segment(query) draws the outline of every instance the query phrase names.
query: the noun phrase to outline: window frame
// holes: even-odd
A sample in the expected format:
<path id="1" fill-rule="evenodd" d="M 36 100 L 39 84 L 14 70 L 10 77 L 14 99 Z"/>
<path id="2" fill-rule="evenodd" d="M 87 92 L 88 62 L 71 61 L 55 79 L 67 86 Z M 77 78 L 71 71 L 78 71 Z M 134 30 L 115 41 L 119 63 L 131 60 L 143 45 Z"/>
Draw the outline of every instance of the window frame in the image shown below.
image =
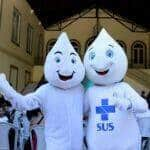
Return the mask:
<path id="1" fill-rule="evenodd" d="M 57 39 L 54 38 L 49 40 L 48 41 L 46 45 L 46 54 L 48 54 L 50 52 L 49 45 L 54 42 L 54 45 L 50 47 L 52 48 L 55 44 L 57 40 Z"/>
<path id="2" fill-rule="evenodd" d="M 21 31 L 20 33 L 21 29 L 21 14 L 17 8 L 15 6 L 13 9 L 12 25 L 12 31 L 11 40 L 15 45 L 20 46 L 20 41 L 21 33 L 20 35 Z M 15 31 L 14 26 L 14 20 L 15 12 L 19 17 L 19 19 L 17 31 L 17 40 L 14 39 L 14 33 L 15 35 L 14 31 L 15 33 L 14 29 Z"/>
<path id="3" fill-rule="evenodd" d="M 2 16 L 3 3 L 3 0 L 0 0 L 0 28 L 1 28 Z"/>
<path id="4" fill-rule="evenodd" d="M 44 63 L 44 47 L 43 34 L 39 34 L 38 37 L 37 42 L 38 40 L 37 45 L 37 46 L 35 54 L 35 64 L 37 65 L 41 64 L 40 65 Z M 42 55 L 39 54 L 42 53 Z"/>
<path id="5" fill-rule="evenodd" d="M 25 74 L 24 83 L 24 87 L 26 87 L 31 81 L 31 71 L 25 70 Z M 27 81 L 28 79 L 28 75 L 29 77 L 29 81 Z"/>
<path id="6" fill-rule="evenodd" d="M 19 73 L 18 75 L 19 71 L 19 70 L 17 66 L 11 64 L 10 66 L 9 75 L 9 82 L 12 84 L 11 81 L 12 72 L 13 70 L 17 71 L 16 80 L 16 84 L 14 85 L 12 85 L 17 91 L 18 85 L 18 81 Z"/>
<path id="7" fill-rule="evenodd" d="M 90 37 L 86 40 L 85 47 L 85 52 L 87 49 L 92 43 L 96 38 L 96 36 L 92 36 Z M 89 43 L 90 43 L 90 44 L 89 45 Z"/>
<path id="8" fill-rule="evenodd" d="M 33 44 L 34 44 L 34 29 L 33 26 L 29 22 L 27 26 L 27 37 L 26 37 L 26 53 L 28 53 L 29 55 L 32 55 L 33 52 Z M 31 31 L 33 31 L 31 32 Z M 31 35 L 33 35 L 31 36 Z M 29 33 L 30 33 L 30 34 Z M 32 33 L 32 34 L 31 34 Z M 31 39 L 32 38 L 32 39 Z"/>
<path id="9" fill-rule="evenodd" d="M 125 53 L 127 53 L 127 47 L 126 43 L 122 40 L 116 40 L 121 47 L 123 48 Z M 121 45 L 122 43 L 123 47 Z"/>
<path id="10" fill-rule="evenodd" d="M 133 42 L 131 48 L 131 67 L 135 66 L 133 65 L 139 65 L 137 64 L 142 65 L 143 64 L 145 67 L 146 69 L 147 65 L 146 67 L 147 63 L 147 46 L 146 45 L 143 41 L 137 40 Z M 139 44 L 143 45 L 143 53 L 144 51 L 143 57 L 144 55 L 143 59 L 143 63 L 141 63 L 140 62 L 140 58 L 137 58 L 137 63 L 134 63 L 134 57 L 133 59 L 134 55 L 134 51 L 135 51 L 134 47 L 137 43 L 141 43 Z"/>
<path id="11" fill-rule="evenodd" d="M 71 39 L 70 41 L 73 47 L 74 47 L 72 43 L 74 42 L 78 47 L 78 50 L 77 50 L 74 48 L 76 52 L 80 55 L 81 49 L 81 45 L 79 41 L 75 39 Z"/>

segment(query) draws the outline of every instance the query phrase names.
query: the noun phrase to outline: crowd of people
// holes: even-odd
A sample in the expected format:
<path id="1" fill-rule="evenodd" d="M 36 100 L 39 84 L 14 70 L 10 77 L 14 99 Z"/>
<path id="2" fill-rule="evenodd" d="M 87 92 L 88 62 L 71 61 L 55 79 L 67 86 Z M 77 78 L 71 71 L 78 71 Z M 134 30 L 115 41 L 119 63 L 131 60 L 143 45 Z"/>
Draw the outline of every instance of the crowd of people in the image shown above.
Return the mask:
<path id="1" fill-rule="evenodd" d="M 21 112 L 15 109 L 13 109 L 10 103 L 3 98 L 5 97 L 1 97 L 0 100 L 0 123 L 3 122 L 8 123 L 12 123 L 15 127 L 19 129 L 19 133 L 17 145 L 17 150 L 31 150 L 30 135 L 30 127 L 34 125 L 44 125 L 44 117 L 40 109 L 38 108 L 34 110 L 25 112 Z M 147 102 L 149 106 L 149 110 L 150 108 L 150 91 L 147 95 L 144 90 L 143 92 L 142 90 L 141 95 Z M 12 136 L 13 131 L 10 131 L 10 135 L 9 138 L 11 150 L 13 150 L 13 143 L 12 138 L 13 140 L 14 136 Z M 87 118 L 84 118 L 84 126 L 86 129 L 87 119 Z M 86 141 L 84 137 L 84 141 L 86 148 L 87 146 Z"/>
<path id="2" fill-rule="evenodd" d="M 34 125 L 43 125 L 44 123 L 44 117 L 40 109 L 39 108 L 31 111 L 22 112 L 15 109 L 14 110 L 10 103 L 11 102 L 6 101 L 3 96 L 2 98 L 1 96 L 0 101 L 0 123 L 10 123 L 14 125 L 18 130 L 18 134 L 19 134 L 17 142 L 17 150 L 29 150 L 31 149 L 30 136 L 30 127 Z M 13 150 L 14 146 L 14 134 L 15 134 L 13 130 L 10 130 L 9 135 L 9 142 L 11 150 Z"/>

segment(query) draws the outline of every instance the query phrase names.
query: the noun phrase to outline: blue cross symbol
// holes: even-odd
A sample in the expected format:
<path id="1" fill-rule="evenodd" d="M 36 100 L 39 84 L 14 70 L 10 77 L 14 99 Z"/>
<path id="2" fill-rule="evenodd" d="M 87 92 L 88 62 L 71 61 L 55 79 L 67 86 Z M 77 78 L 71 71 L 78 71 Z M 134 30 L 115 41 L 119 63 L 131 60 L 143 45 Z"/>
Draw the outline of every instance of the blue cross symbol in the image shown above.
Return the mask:
<path id="1" fill-rule="evenodd" d="M 115 113 L 115 105 L 108 105 L 108 99 L 102 99 L 101 102 L 101 106 L 100 107 L 96 107 L 96 114 L 101 114 L 101 120 L 105 121 L 108 120 L 108 114 L 111 113 Z"/>

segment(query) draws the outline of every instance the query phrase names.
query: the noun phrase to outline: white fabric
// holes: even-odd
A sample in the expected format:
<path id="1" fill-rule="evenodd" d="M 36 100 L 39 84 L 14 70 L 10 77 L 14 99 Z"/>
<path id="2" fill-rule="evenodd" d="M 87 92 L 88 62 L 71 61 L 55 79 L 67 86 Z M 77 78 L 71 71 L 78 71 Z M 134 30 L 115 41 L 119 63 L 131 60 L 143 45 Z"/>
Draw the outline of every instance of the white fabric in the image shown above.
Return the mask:
<path id="1" fill-rule="evenodd" d="M 136 114 L 137 118 L 141 119 L 142 118 L 150 118 L 150 110 L 147 111 L 143 113 L 140 113 Z"/>
<path id="2" fill-rule="evenodd" d="M 34 131 L 36 135 L 37 141 L 37 149 L 35 150 L 45 150 L 46 148 L 45 138 L 44 133 L 44 127 L 40 125 L 36 125 L 32 126 L 30 130 L 31 132 L 30 131 L 30 136 L 31 146 L 33 150 L 33 147 L 32 147 L 34 143 L 33 144 L 32 137 L 32 131 Z"/>
<path id="3" fill-rule="evenodd" d="M 96 84 L 88 89 L 85 95 L 84 106 L 84 111 L 86 114 L 89 113 L 89 119 L 87 133 L 87 141 L 89 150 L 140 150 L 141 144 L 141 137 L 138 125 L 136 118 L 135 113 L 143 113 L 148 109 L 146 101 L 135 92 L 127 83 L 122 82 L 118 83 L 124 78 L 127 68 L 127 59 L 122 49 L 108 34 L 103 28 L 101 33 L 88 49 L 85 55 L 84 62 L 87 74 L 90 80 Z"/>
<path id="4" fill-rule="evenodd" d="M 148 110 L 148 111 L 144 113 L 136 114 L 140 129 L 141 133 L 143 137 L 150 137 L 150 110 Z"/>
<path id="5" fill-rule="evenodd" d="M 15 111 L 13 122 L 13 124 L 16 128 L 20 128 L 20 122 L 21 124 L 20 120 L 21 116 L 21 112 L 19 111 Z"/>
<path id="6" fill-rule="evenodd" d="M 25 145 L 24 141 L 28 139 L 29 135 L 29 121 L 28 121 L 26 116 L 24 112 L 24 114 L 20 111 L 18 111 L 16 110 L 14 115 L 13 124 L 15 127 L 19 129 L 18 136 L 18 140 L 19 144 L 18 145 L 18 149 L 21 150 L 24 148 L 24 143 Z"/>
<path id="7" fill-rule="evenodd" d="M 30 124 L 27 118 L 26 113 L 26 112 L 17 111 L 16 109 L 14 116 L 13 125 L 17 128 L 19 129 L 19 133 L 17 134 L 19 134 L 18 138 L 19 146 L 18 144 L 18 149 L 22 150 L 24 148 L 25 140 L 27 140 L 29 137 L 29 130 Z"/>
<path id="8" fill-rule="evenodd" d="M 90 88 L 89 89 L 86 93 L 85 102 L 86 107 L 85 107 L 89 112 L 89 119 L 87 135 L 87 140 L 89 148 L 89 150 L 113 150 L 111 149 L 120 150 L 140 150 L 140 143 L 141 137 L 138 125 L 136 119 L 134 112 L 144 112 L 147 108 L 147 106 L 145 102 L 130 86 L 125 83 L 117 83 L 119 84 L 115 84 L 108 86 L 94 86 Z M 102 99 L 108 99 L 108 105 L 116 107 L 115 108 L 115 112 L 113 113 L 108 113 L 108 120 L 104 120 L 101 118 L 103 114 L 97 113 L 96 112 L 96 107 L 98 107 L 102 106 Z M 115 106 L 116 104 L 116 100 L 114 96 L 113 97 L 114 92 L 117 92 L 123 102 L 127 101 L 128 100 L 124 98 L 124 94 L 128 94 L 128 97 L 131 99 L 132 103 L 132 110 L 126 111 L 128 110 L 121 110 L 117 107 Z M 107 115 L 107 111 L 106 109 L 106 113 Z"/>
<path id="9" fill-rule="evenodd" d="M 0 117 L 0 122 L 6 122 L 4 123 L 8 122 L 8 119 L 5 115 L 4 117 Z"/>
<path id="10" fill-rule="evenodd" d="M 0 123 L 0 150 L 10 150 L 9 145 L 9 133 L 10 129 L 14 129 L 15 130 L 14 145 L 14 150 L 17 150 L 17 143 L 18 133 L 18 129 L 13 126 L 13 125 L 9 123 L 6 123 L 2 122 L 4 123 Z"/>
<path id="11" fill-rule="evenodd" d="M 49 83 L 45 85 L 40 87 L 36 92 L 23 96 L 16 92 L 8 83 L 4 74 L 0 74 L 0 90 L 3 95 L 12 103 L 14 107 L 16 107 L 21 110 L 30 110 L 39 107 L 43 110 L 44 115 L 45 119 L 45 135 L 47 150 L 82 150 L 83 142 L 83 120 L 82 122 L 83 96 L 84 92 L 82 87 L 79 83 L 83 80 L 85 71 L 82 63 L 78 55 L 73 48 L 70 43 L 66 34 L 62 33 L 58 39 L 54 47 L 50 52 L 47 57 L 45 65 L 45 75 Z"/>

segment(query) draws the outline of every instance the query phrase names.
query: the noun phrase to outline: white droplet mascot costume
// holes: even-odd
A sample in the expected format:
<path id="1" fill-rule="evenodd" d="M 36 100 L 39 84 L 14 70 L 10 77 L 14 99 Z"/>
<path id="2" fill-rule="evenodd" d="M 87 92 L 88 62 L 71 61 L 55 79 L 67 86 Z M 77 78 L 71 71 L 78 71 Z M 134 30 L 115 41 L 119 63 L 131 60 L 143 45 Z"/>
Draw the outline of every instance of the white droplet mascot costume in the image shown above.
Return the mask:
<path id="1" fill-rule="evenodd" d="M 82 129 L 82 112 L 83 104 L 82 106 L 84 93 L 82 86 L 80 84 L 84 77 L 85 72 L 84 67 L 78 55 L 72 46 L 66 34 L 67 33 L 62 33 L 58 39 L 56 43 L 47 56 L 44 68 L 44 73 L 48 83 L 42 86 L 33 93 L 23 96 L 15 91 L 9 84 L 6 79 L 4 74 L 0 74 L 0 90 L 3 95 L 16 107 L 21 110 L 30 110 L 39 107 L 43 110 L 44 115 L 45 119 L 45 135 L 47 150 L 82 150 L 82 140 L 83 136 Z"/>
<path id="2" fill-rule="evenodd" d="M 85 95 L 85 102 L 84 109 L 85 113 L 89 113 L 89 119 L 87 133 L 87 141 L 89 150 L 140 150 L 141 139 L 138 125 L 135 117 L 135 113 L 145 112 L 147 109 L 147 105 L 144 99 L 139 96 L 127 83 L 121 81 L 125 76 L 127 69 L 127 58 L 121 46 L 107 33 L 105 29 L 103 29 L 93 43 L 88 48 L 84 58 L 84 63 L 87 75 L 87 76 L 95 85 L 88 89 Z"/>

